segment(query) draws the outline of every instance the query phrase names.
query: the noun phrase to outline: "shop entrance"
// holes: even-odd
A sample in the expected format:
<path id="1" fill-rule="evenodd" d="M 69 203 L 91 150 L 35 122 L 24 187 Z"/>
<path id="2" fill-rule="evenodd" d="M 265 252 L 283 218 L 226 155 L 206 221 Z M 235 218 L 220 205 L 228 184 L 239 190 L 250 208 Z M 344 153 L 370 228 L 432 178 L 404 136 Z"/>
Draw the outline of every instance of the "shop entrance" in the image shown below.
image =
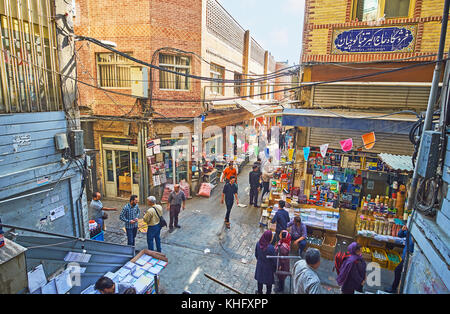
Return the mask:
<path id="1" fill-rule="evenodd" d="M 165 165 L 167 183 L 172 184 L 178 184 L 182 180 L 189 181 L 189 176 L 188 167 L 190 159 L 189 152 L 189 145 L 184 145 L 164 146 L 162 145 L 170 143 L 170 140 L 163 140 L 162 143 L 161 152 L 163 156 L 163 161 Z"/>
<path id="2" fill-rule="evenodd" d="M 138 156 L 138 152 L 137 147 L 128 147 L 128 151 L 116 146 L 103 145 L 105 181 L 105 188 L 106 196 L 110 197 L 129 198 L 132 194 L 139 195 L 139 179 Z"/>

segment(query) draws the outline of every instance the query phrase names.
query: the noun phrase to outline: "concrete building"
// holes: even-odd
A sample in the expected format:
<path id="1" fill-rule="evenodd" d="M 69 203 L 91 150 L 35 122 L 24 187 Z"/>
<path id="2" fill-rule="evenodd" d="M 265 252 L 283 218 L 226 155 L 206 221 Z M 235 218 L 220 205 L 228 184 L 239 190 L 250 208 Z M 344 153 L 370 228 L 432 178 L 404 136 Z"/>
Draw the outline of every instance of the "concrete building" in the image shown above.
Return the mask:
<path id="1" fill-rule="evenodd" d="M 78 73 L 81 80 L 122 95 L 113 94 L 87 86 L 80 86 L 83 128 L 92 140 L 87 147 L 98 152 L 95 156 L 96 176 L 93 189 L 101 191 L 108 197 L 126 198 L 131 194 L 138 194 L 143 200 L 150 192 L 161 195 L 164 182 L 179 183 L 182 179 L 192 184 L 196 173 L 199 148 L 216 153 L 225 151 L 228 139 L 226 126 L 246 126 L 254 116 L 245 106 L 247 102 L 238 103 L 226 99 L 263 93 L 271 90 L 275 81 L 261 81 L 260 76 L 275 71 L 275 59 L 261 47 L 216 0 L 175 1 L 169 3 L 161 0 L 123 1 L 101 1 L 81 0 L 76 3 L 78 8 L 74 33 L 116 43 L 119 51 L 127 53 L 138 59 L 175 71 L 198 76 L 229 80 L 255 79 L 249 84 L 223 84 L 198 80 L 162 71 L 141 67 L 120 56 L 95 45 L 81 42 L 77 46 Z M 160 143 L 158 152 L 147 158 L 146 141 L 155 139 Z M 194 136 L 195 118 L 199 121 L 204 114 L 204 122 L 200 123 L 205 136 Z M 249 102 L 270 104 L 276 102 L 259 96 L 251 98 Z M 140 94 L 140 99 L 127 96 Z"/>
<path id="2" fill-rule="evenodd" d="M 76 72 L 73 57 L 73 41 L 68 36 L 72 22 L 71 11 L 72 7 L 62 0 L 33 0 L 23 2 L 20 8 L 17 1 L 0 1 L 0 28 L 1 32 L 0 51 L 0 216 L 4 224 L 79 237 L 89 237 L 88 218 L 83 176 L 84 159 L 82 142 L 78 136 L 80 127 L 78 110 L 76 106 L 76 93 L 75 82 L 69 77 L 76 77 Z M 76 141 L 79 145 L 70 144 L 72 135 Z"/>

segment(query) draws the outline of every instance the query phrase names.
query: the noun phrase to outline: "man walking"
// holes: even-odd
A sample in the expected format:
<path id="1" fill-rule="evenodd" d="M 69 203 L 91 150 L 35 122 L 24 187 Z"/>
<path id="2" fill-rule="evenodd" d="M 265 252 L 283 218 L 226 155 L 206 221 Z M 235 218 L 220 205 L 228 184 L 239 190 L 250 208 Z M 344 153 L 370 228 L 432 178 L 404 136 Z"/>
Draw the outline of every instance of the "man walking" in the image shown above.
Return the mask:
<path id="1" fill-rule="evenodd" d="M 185 203 L 186 197 L 183 191 L 180 190 L 180 187 L 177 183 L 174 187 L 174 191 L 171 192 L 168 199 L 169 204 L 169 208 L 168 209 L 170 213 L 169 231 L 171 234 L 174 230 L 174 226 L 176 228 L 181 228 L 181 227 L 178 223 L 178 217 L 181 207 L 184 211 L 185 207 Z"/>
<path id="2" fill-rule="evenodd" d="M 320 264 L 320 251 L 314 248 L 309 248 L 305 254 L 305 258 L 295 263 L 293 271 L 293 278 L 292 276 L 293 284 L 294 294 L 322 294 L 320 280 L 315 270 L 319 268 Z"/>
<path id="3" fill-rule="evenodd" d="M 147 199 L 149 208 L 144 216 L 143 221 L 148 224 L 147 235 L 147 239 L 148 249 L 152 251 L 154 250 L 153 242 L 156 241 L 156 246 L 157 252 L 161 252 L 161 246 L 160 233 L 161 229 L 160 222 L 160 218 L 163 214 L 163 210 L 161 205 L 156 204 L 156 198 L 153 196 L 149 196 Z"/>
<path id="4" fill-rule="evenodd" d="M 249 174 L 250 194 L 250 205 L 252 205 L 256 207 L 258 207 L 258 195 L 261 185 L 260 181 L 261 175 L 261 173 L 257 165 L 253 165 L 253 169 Z"/>
<path id="5" fill-rule="evenodd" d="M 104 207 L 100 199 L 101 199 L 101 194 L 98 192 L 94 192 L 92 196 L 92 200 L 90 204 L 92 219 L 96 221 L 99 225 L 101 225 L 103 230 L 105 231 L 106 229 L 105 222 L 104 220 L 108 217 L 106 213 L 103 211 L 117 211 L 117 208 L 112 208 Z"/>
<path id="6" fill-rule="evenodd" d="M 138 204 L 138 195 L 131 195 L 129 203 L 124 206 L 120 215 L 120 220 L 124 222 L 127 235 L 127 240 L 128 240 L 127 244 L 134 246 L 138 228 L 138 219 L 140 214 L 140 210 Z"/>
<path id="7" fill-rule="evenodd" d="M 234 162 L 232 161 L 230 161 L 228 166 L 227 168 L 223 170 L 221 182 L 225 181 L 223 180 L 229 181 L 232 176 L 235 177 L 235 181 L 238 181 L 236 180 L 237 176 L 237 170 L 234 166 Z"/>
<path id="8" fill-rule="evenodd" d="M 239 204 L 238 197 L 238 187 L 236 183 L 235 185 L 235 178 L 233 175 L 228 182 L 225 185 L 223 189 L 222 197 L 221 202 L 223 204 L 225 198 L 226 207 L 227 209 L 225 219 L 225 225 L 227 229 L 230 229 L 230 224 L 229 220 L 231 211 L 232 208 L 234 203 L 234 199 L 236 199 L 236 204 L 238 205 Z"/>
<path id="9" fill-rule="evenodd" d="M 273 175 L 272 157 L 270 156 L 269 158 L 264 165 L 262 172 L 262 177 L 261 175 L 262 182 L 262 184 L 263 190 L 261 199 L 262 201 L 265 195 L 266 194 L 270 192 L 270 180 Z"/>

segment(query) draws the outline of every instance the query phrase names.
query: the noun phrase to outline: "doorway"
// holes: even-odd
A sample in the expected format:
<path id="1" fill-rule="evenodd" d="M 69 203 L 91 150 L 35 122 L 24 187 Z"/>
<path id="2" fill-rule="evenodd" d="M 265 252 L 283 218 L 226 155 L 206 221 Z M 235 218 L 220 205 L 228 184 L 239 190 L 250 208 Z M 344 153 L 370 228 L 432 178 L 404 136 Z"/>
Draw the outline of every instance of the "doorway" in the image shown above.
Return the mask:
<path id="1" fill-rule="evenodd" d="M 104 144 L 103 149 L 104 156 L 105 180 L 106 197 L 110 197 L 129 198 L 132 194 L 139 195 L 139 179 L 138 156 L 137 148 L 130 147 L 126 150 L 116 147 L 105 145 Z"/>
<path id="2" fill-rule="evenodd" d="M 189 181 L 189 177 L 188 167 L 190 159 L 188 147 L 186 144 L 182 146 L 167 146 L 161 148 L 161 152 L 163 156 L 163 160 L 165 165 L 165 168 L 167 183 L 172 184 L 178 184 L 182 180 Z"/>

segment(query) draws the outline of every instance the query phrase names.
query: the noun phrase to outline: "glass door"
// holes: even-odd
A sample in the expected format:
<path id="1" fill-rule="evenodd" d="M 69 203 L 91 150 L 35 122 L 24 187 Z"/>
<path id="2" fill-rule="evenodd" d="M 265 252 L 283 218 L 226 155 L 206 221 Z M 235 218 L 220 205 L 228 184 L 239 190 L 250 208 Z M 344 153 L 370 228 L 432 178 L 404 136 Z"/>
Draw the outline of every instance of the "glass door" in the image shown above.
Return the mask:
<path id="1" fill-rule="evenodd" d="M 115 164 L 114 151 L 112 150 L 104 150 L 104 156 L 105 166 L 104 164 L 105 172 L 105 188 L 106 196 L 112 197 L 116 197 L 117 195 L 117 191 L 116 174 L 115 170 L 116 170 Z"/>
<path id="2" fill-rule="evenodd" d="M 163 159 L 165 166 L 166 177 L 167 183 L 172 184 L 174 184 L 174 162 L 172 156 L 172 149 L 167 149 L 169 150 L 161 150 L 161 152 L 163 155 Z"/>
<path id="3" fill-rule="evenodd" d="M 131 156 L 129 151 L 114 151 L 115 155 L 116 174 L 118 185 L 118 197 L 123 198 L 130 198 L 132 190 L 131 177 L 131 164 L 130 160 Z"/>

